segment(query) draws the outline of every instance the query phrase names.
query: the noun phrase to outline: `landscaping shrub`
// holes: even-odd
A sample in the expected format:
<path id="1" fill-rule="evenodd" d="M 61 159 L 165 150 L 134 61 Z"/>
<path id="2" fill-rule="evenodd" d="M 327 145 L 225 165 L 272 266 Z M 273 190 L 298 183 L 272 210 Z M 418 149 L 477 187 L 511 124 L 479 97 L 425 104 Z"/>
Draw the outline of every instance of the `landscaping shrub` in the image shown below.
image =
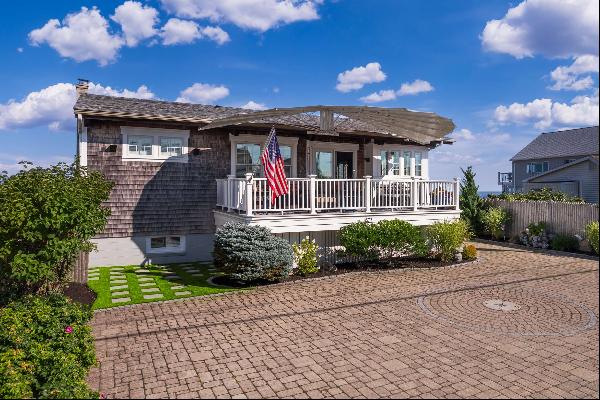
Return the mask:
<path id="1" fill-rule="evenodd" d="M 505 227 L 506 223 L 510 220 L 510 216 L 507 211 L 499 207 L 491 207 L 487 210 L 482 212 L 481 217 L 481 221 L 485 232 L 491 235 L 496 239 L 500 239 L 504 237 Z"/>
<path id="2" fill-rule="evenodd" d="M 538 223 L 530 223 L 526 229 L 519 235 L 519 239 L 521 243 L 527 246 L 537 248 L 547 249 L 549 246 L 549 239 L 548 235 L 546 231 L 546 222 L 540 222 Z"/>
<path id="3" fill-rule="evenodd" d="M 462 255 L 463 260 L 475 260 L 477 257 L 477 250 L 475 246 L 471 244 L 467 244 L 469 245 L 464 246 L 463 250 Z"/>
<path id="4" fill-rule="evenodd" d="M 483 211 L 485 206 L 484 201 L 478 194 L 479 188 L 475 182 L 475 174 L 470 165 L 466 170 L 462 169 L 463 175 L 460 185 L 460 198 L 459 202 L 461 211 L 461 218 L 469 223 L 471 229 L 475 232 L 480 232 L 482 228 L 481 221 L 481 214 Z"/>
<path id="5" fill-rule="evenodd" d="M 465 240 L 469 239 L 471 234 L 470 233 L 468 223 L 461 219 L 456 221 L 450 222 L 449 221 L 437 222 L 429 226 L 427 226 L 425 230 L 427 239 L 439 258 L 443 261 L 447 262 L 452 260 L 459 251 Z"/>
<path id="6" fill-rule="evenodd" d="M 496 195 L 488 195 L 488 198 L 512 201 L 550 201 L 563 202 L 584 203 L 585 201 L 579 197 L 570 195 L 566 193 L 555 191 L 549 188 L 542 188 L 528 191 L 529 192 L 509 193 L 504 193 Z"/>
<path id="7" fill-rule="evenodd" d="M 426 256 L 429 250 L 421 228 L 413 225 L 408 222 L 399 220 L 383 220 L 372 226 L 375 246 L 379 249 L 380 255 L 387 258 L 400 255 L 405 255 L 421 257 Z"/>
<path id="8" fill-rule="evenodd" d="M 291 245 L 284 239 L 274 236 L 266 227 L 227 223 L 216 231 L 214 246 L 214 265 L 234 279 L 249 282 L 258 280 L 277 281 L 286 278 L 291 270 L 293 261 L 293 251 Z"/>
<path id="9" fill-rule="evenodd" d="M 317 256 L 318 246 L 313 238 L 311 241 L 308 236 L 298 244 L 293 244 L 292 246 L 296 263 L 298 266 L 298 273 L 303 276 L 305 276 L 316 272 L 320 269 L 317 266 Z"/>
<path id="10" fill-rule="evenodd" d="M 95 364 L 94 338 L 87 323 L 93 315 L 87 307 L 70 302 L 65 296 L 55 294 L 48 296 L 27 296 L 0 309 L 0 398 L 98 398 L 98 394 L 87 387 L 86 379 L 89 368 Z"/>
<path id="11" fill-rule="evenodd" d="M 339 237 L 340 243 L 345 249 L 345 253 L 348 255 L 370 259 L 376 258 L 378 254 L 377 255 L 375 232 L 373 224 L 366 222 L 356 222 L 345 226 L 339 230 Z"/>
<path id="12" fill-rule="evenodd" d="M 550 247 L 554 250 L 572 252 L 579 250 L 579 240 L 575 236 L 559 234 L 552 238 L 550 242 Z"/>
<path id="13" fill-rule="evenodd" d="M 93 250 L 94 246 L 89 240 L 103 229 L 111 212 L 100 204 L 108 198 L 112 185 L 99 172 L 88 172 L 76 166 L 62 163 L 48 168 L 32 168 L 26 163 L 26 168 L 13 176 L 0 173 L 0 303 L 5 303 L 10 298 L 16 298 L 28 293 L 45 293 L 52 290 L 58 290 L 68 278 L 75 261 L 80 252 Z"/>
<path id="14" fill-rule="evenodd" d="M 596 221 L 587 225 L 585 229 L 586 238 L 587 238 L 593 251 L 597 254 L 599 253 L 599 223 Z"/>

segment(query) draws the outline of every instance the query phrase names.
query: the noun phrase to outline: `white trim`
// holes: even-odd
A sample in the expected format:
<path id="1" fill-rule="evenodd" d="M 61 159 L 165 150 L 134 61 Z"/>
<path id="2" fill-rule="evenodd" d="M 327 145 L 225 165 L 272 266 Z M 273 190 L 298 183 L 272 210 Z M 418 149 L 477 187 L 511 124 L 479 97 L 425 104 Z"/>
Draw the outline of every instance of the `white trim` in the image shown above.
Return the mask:
<path id="1" fill-rule="evenodd" d="M 335 168 L 337 161 L 335 152 L 353 152 L 353 179 L 363 178 L 358 176 L 358 170 L 357 155 L 359 148 L 359 144 L 313 141 L 307 141 L 307 153 L 311 155 L 307 160 L 307 170 L 308 174 L 316 174 L 316 152 L 320 151 L 325 152 L 333 152 L 332 163 L 332 172 L 335 178 Z"/>
<path id="2" fill-rule="evenodd" d="M 185 253 L 186 249 L 186 237 L 183 235 L 154 235 L 146 237 L 146 254 L 176 254 Z M 155 249 L 151 248 L 151 238 L 158 238 L 167 237 L 169 236 L 180 237 L 180 245 L 177 247 L 171 247 L 159 248 Z"/>
<path id="3" fill-rule="evenodd" d="M 80 132 L 79 149 L 79 165 L 83 167 L 87 167 L 88 163 L 88 138 L 87 127 L 83 127 L 81 133 Z"/>
<path id="4" fill-rule="evenodd" d="M 235 176 L 236 172 L 236 150 L 237 144 L 256 144 L 260 146 L 261 154 L 264 149 L 264 145 L 268 135 L 262 135 L 244 134 L 234 135 L 230 133 L 229 135 L 230 143 L 230 174 Z M 277 135 L 278 144 L 291 147 L 291 160 L 292 164 L 291 166 L 292 174 L 289 178 L 295 178 L 297 175 L 297 153 L 298 137 L 291 137 L 281 136 Z"/>
<path id="5" fill-rule="evenodd" d="M 190 132 L 187 130 L 139 127 L 121 126 L 122 142 L 122 161 L 129 161 L 164 162 L 173 162 L 188 163 L 189 141 Z M 152 148 L 152 155 L 144 156 L 137 154 L 129 154 L 128 135 L 151 136 L 153 141 Z M 183 139 L 182 155 L 169 157 L 161 156 L 160 151 L 160 137 L 175 137 Z"/>

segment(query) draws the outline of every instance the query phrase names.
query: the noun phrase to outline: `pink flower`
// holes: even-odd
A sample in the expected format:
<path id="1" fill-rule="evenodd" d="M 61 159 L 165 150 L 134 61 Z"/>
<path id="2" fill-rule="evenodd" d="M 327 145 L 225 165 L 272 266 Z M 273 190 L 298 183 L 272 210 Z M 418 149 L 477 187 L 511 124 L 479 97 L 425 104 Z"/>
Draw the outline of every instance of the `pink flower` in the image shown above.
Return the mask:
<path id="1" fill-rule="evenodd" d="M 102 392 L 100 392 L 100 396 L 99 394 L 100 399 L 107 399 L 107 397 L 106 393 Z"/>
<path id="2" fill-rule="evenodd" d="M 73 331 L 73 330 L 72 326 L 66 326 L 64 332 L 68 334 L 72 333 Z"/>

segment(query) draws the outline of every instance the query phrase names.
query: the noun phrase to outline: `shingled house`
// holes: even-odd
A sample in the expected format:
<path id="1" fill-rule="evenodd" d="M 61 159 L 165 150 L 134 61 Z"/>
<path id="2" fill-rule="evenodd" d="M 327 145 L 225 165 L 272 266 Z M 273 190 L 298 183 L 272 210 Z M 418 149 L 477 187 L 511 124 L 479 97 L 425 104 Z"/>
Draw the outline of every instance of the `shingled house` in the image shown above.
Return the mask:
<path id="1" fill-rule="evenodd" d="M 77 119 L 78 158 L 81 165 L 101 172 L 116 184 L 107 203 L 112 212 L 105 230 L 94 239 L 99 251 L 90 254 L 90 265 L 122 265 L 149 262 L 180 262 L 210 259 L 215 228 L 229 221 L 268 226 L 274 233 L 293 241 L 309 235 L 326 247 L 336 245 L 336 232 L 347 223 L 364 220 L 401 219 L 420 225 L 458 217 L 458 182 L 429 180 L 428 151 L 451 140 L 444 137 L 455 128 L 451 121 L 433 114 L 396 108 L 320 106 L 252 111 L 237 108 L 103 96 L 88 94 L 86 82 L 80 82 L 74 111 Z M 270 127 L 276 128 L 291 191 L 271 205 L 269 189 L 261 175 L 259 158 Z"/>
<path id="2" fill-rule="evenodd" d="M 512 164 L 512 173 L 503 175 L 499 172 L 499 183 L 517 192 L 543 188 L 548 188 L 581 197 L 588 203 L 598 203 L 599 180 L 598 178 L 599 126 L 581 128 L 543 133 L 539 135 L 531 142 L 511 158 Z M 510 176 L 511 180 L 502 177 Z"/>

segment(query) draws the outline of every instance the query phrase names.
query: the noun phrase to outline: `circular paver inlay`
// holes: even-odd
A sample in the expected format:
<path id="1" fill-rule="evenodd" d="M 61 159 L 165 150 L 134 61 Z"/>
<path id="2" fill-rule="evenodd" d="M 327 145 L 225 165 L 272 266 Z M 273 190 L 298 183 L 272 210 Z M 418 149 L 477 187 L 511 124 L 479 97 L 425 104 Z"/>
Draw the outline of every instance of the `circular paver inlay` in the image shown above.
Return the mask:
<path id="1" fill-rule="evenodd" d="M 594 327 L 597 322 L 595 313 L 583 305 L 563 296 L 524 289 L 517 287 L 490 287 L 486 288 L 469 288 L 432 293 L 419 297 L 417 301 L 420 308 L 430 317 L 435 319 L 441 323 L 449 324 L 456 327 L 473 331 L 520 336 L 556 336 L 571 335 Z"/>

